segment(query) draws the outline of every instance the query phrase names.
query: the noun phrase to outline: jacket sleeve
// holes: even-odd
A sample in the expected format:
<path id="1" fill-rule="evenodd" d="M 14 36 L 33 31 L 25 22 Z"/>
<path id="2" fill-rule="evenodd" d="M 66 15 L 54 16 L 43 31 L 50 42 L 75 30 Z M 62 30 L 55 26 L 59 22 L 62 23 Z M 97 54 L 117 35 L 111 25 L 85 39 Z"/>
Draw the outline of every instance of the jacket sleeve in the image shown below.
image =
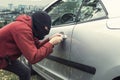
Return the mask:
<path id="1" fill-rule="evenodd" d="M 17 46 L 20 50 L 21 52 L 27 59 L 31 64 L 37 63 L 38 62 L 49 55 L 53 50 L 53 45 L 51 43 L 47 42 L 43 45 L 41 46 L 39 46 L 41 47 L 37 49 L 36 44 L 35 46 L 35 42 L 33 38 L 32 30 L 28 29 L 16 29 L 12 31 L 11 31 L 13 38 Z"/>
<path id="2" fill-rule="evenodd" d="M 40 41 L 36 38 L 34 38 L 35 44 L 37 48 L 39 48 L 49 41 L 49 38 L 46 39 L 42 41 Z"/>

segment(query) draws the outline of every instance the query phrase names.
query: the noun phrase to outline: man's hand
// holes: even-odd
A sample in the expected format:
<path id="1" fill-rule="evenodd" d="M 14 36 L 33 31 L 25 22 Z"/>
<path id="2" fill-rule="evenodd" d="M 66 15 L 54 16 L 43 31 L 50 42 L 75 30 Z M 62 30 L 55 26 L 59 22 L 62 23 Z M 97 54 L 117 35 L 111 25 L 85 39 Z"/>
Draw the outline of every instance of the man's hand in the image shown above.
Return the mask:
<path id="1" fill-rule="evenodd" d="M 63 35 L 62 35 L 58 33 L 59 34 L 56 34 L 52 37 L 51 38 L 49 42 L 53 45 L 55 45 L 59 43 L 63 40 Z"/>
<path id="2" fill-rule="evenodd" d="M 55 37 L 57 36 L 61 36 L 62 38 L 63 35 L 59 33 L 55 33 L 57 34 L 53 34 L 53 35 L 49 37 L 49 41 L 50 40 Z"/>

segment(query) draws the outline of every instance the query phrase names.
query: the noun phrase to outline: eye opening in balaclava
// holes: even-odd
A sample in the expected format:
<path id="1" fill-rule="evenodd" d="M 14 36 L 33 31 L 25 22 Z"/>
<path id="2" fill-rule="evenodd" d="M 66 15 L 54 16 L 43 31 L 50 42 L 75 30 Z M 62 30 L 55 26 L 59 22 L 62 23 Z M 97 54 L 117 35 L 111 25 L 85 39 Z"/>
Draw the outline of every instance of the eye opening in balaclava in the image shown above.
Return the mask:
<path id="1" fill-rule="evenodd" d="M 49 32 L 51 28 L 51 19 L 49 15 L 45 12 L 41 11 L 39 11 L 35 12 L 32 16 L 32 26 L 33 34 L 36 38 L 40 39 L 40 40 L 44 38 L 45 35 L 49 34 Z M 46 26 L 48 29 L 47 31 L 45 28 Z"/>

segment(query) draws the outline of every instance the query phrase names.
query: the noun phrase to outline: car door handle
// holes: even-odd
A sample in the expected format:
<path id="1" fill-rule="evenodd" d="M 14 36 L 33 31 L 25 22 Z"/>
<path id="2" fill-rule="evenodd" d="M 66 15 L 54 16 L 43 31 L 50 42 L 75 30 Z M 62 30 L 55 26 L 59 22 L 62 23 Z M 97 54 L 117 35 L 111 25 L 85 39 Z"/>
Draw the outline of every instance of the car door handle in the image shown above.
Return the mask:
<path id="1" fill-rule="evenodd" d="M 63 41 L 67 39 L 67 35 L 64 34 L 64 32 L 58 32 L 63 35 Z"/>

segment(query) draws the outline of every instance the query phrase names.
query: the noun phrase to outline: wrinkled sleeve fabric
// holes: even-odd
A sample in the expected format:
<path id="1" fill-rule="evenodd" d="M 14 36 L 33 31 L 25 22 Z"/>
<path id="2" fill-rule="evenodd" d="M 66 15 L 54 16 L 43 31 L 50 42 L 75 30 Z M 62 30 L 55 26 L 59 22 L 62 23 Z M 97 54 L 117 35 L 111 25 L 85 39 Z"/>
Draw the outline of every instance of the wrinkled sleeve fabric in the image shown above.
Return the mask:
<path id="1" fill-rule="evenodd" d="M 49 38 L 46 39 L 42 41 L 38 40 L 40 39 L 34 38 L 35 44 L 37 48 L 39 48 L 49 41 Z"/>
<path id="2" fill-rule="evenodd" d="M 16 29 L 12 31 L 11 32 L 15 42 L 16 42 L 17 47 L 19 48 L 22 54 L 26 57 L 28 61 L 32 64 L 36 63 L 40 61 L 44 58 L 47 57 L 51 52 L 52 54 L 53 49 L 53 45 L 51 43 L 47 42 L 43 45 L 38 48 L 36 47 L 35 42 L 33 38 L 33 35 L 31 30 L 29 29 L 19 28 L 21 29 Z"/>

